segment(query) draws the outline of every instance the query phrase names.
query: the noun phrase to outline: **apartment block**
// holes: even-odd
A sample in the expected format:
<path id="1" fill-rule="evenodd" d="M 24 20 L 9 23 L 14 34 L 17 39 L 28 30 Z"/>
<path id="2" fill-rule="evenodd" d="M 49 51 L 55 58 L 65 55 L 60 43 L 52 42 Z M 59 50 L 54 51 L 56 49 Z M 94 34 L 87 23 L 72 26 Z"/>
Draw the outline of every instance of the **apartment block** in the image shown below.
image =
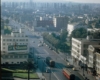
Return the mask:
<path id="1" fill-rule="evenodd" d="M 76 63 L 77 61 L 77 64 L 81 65 L 81 64 L 85 63 L 83 64 L 88 64 L 88 59 L 89 53 L 88 55 L 88 50 L 87 50 L 89 45 L 91 44 L 94 45 L 95 44 L 96 45 L 100 43 L 100 40 L 93 40 L 89 39 L 77 38 L 72 38 L 72 48 L 71 53 L 73 60 L 73 64 L 75 60 Z"/>

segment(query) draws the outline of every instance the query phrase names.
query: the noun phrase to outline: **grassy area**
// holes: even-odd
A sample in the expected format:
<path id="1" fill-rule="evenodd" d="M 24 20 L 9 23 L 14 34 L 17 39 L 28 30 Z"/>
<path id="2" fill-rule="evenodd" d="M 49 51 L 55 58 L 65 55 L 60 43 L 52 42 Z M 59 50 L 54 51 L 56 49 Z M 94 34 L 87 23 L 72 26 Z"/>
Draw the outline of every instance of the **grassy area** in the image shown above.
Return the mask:
<path id="1" fill-rule="evenodd" d="M 23 78 L 27 79 L 28 77 L 28 73 L 13 73 L 13 75 L 14 77 Z M 37 74 L 35 73 L 30 73 L 30 77 L 31 79 L 35 78 L 39 78 Z"/>
<path id="2" fill-rule="evenodd" d="M 29 71 L 25 70 L 18 69 L 12 70 L 13 69 L 1 68 L 4 70 L 12 72 L 14 77 L 23 78 L 27 79 L 28 77 L 28 73 L 27 72 Z M 30 77 L 31 79 L 35 78 L 39 78 L 35 71 L 32 71 L 31 69 L 30 73 Z"/>

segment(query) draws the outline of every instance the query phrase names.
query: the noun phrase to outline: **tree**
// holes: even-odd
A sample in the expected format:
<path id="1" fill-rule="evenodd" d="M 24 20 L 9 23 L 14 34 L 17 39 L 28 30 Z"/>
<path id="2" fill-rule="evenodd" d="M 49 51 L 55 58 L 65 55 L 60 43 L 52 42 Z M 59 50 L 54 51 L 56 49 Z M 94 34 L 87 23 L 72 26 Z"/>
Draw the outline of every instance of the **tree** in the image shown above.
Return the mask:
<path id="1" fill-rule="evenodd" d="M 78 28 L 74 30 L 73 30 L 71 34 L 71 37 L 78 38 L 86 38 L 87 34 L 87 30 L 84 28 Z"/>
<path id="2" fill-rule="evenodd" d="M 28 59 L 26 63 L 25 61 L 25 65 L 27 66 L 25 66 L 28 71 L 28 80 L 30 79 L 30 70 L 32 70 L 34 65 L 33 64 L 32 60 L 30 60 Z"/>
<path id="3" fill-rule="evenodd" d="M 60 35 L 60 40 L 61 42 L 65 42 L 67 37 L 68 33 L 66 30 L 62 30 L 61 34 Z"/>

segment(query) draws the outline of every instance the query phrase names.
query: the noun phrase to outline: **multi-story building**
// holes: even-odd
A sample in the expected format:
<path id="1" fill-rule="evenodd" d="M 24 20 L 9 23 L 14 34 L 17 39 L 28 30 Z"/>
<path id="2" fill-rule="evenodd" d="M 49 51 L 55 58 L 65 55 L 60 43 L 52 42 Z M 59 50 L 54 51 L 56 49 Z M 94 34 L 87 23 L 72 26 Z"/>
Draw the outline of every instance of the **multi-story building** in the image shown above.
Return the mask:
<path id="1" fill-rule="evenodd" d="M 71 54 L 73 58 L 73 62 L 74 61 L 78 62 L 76 63 L 80 65 L 82 63 L 87 64 L 89 53 L 88 55 L 88 51 L 87 48 L 88 50 L 88 45 L 93 44 L 91 45 L 96 45 L 100 43 L 100 40 L 93 40 L 89 39 L 77 38 L 72 38 L 72 47 Z"/>
<path id="2" fill-rule="evenodd" d="M 57 18 L 53 18 L 53 22 L 54 26 L 57 30 L 66 29 L 67 28 L 68 20 L 70 18 L 66 17 L 55 17 Z"/>
<path id="3" fill-rule="evenodd" d="M 97 45 L 89 45 L 88 50 L 89 55 L 88 59 L 89 57 L 88 62 L 88 67 L 89 67 L 96 70 L 97 74 L 100 74 L 100 45 L 99 44 Z"/>
<path id="4" fill-rule="evenodd" d="M 28 42 L 29 44 L 29 39 L 28 38 L 25 34 L 24 32 L 24 28 L 22 28 L 18 31 L 17 29 L 14 31 L 9 35 L 1 35 L 1 53 L 2 57 L 1 55 L 2 59 L 2 63 L 19 63 L 25 61 L 27 61 L 29 54 L 29 46 Z"/>

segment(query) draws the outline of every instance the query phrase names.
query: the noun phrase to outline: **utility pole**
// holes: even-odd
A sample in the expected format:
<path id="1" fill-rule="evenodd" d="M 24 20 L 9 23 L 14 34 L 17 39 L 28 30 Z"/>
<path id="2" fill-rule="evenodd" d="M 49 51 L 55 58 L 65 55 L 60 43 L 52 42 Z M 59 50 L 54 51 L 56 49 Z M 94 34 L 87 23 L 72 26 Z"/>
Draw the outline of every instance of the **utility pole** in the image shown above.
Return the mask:
<path id="1" fill-rule="evenodd" d="M 49 80 L 51 80 L 51 74 L 52 70 L 51 72 L 51 66 L 50 68 L 50 76 Z"/>

